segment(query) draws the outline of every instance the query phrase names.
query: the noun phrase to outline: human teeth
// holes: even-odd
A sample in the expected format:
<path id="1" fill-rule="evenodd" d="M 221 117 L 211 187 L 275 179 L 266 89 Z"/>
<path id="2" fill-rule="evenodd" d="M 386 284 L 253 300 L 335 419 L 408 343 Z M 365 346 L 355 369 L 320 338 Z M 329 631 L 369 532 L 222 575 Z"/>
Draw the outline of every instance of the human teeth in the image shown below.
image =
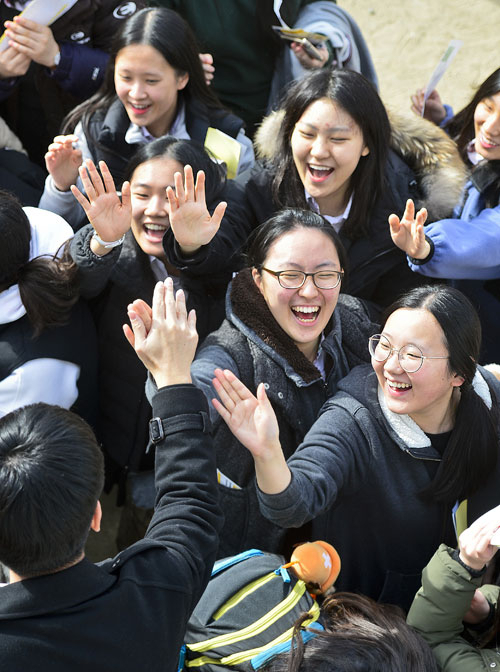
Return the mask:
<path id="1" fill-rule="evenodd" d="M 150 105 L 144 105 L 146 104 L 141 105 L 133 103 L 131 103 L 132 106 L 137 109 L 145 109 Z"/>
<path id="2" fill-rule="evenodd" d="M 391 387 L 401 389 L 405 389 L 413 387 L 410 384 L 394 382 L 395 381 L 387 381 L 388 385 Z"/>
<path id="3" fill-rule="evenodd" d="M 330 167 L 318 166 L 310 165 L 310 168 L 314 170 L 321 171 L 329 171 L 333 169 Z"/>
<path id="4" fill-rule="evenodd" d="M 297 312 L 308 313 L 314 313 L 318 311 L 320 307 L 297 306 L 295 306 L 291 309 Z"/>
<path id="5" fill-rule="evenodd" d="M 149 224 L 145 224 L 146 228 L 147 228 L 154 231 L 162 231 L 166 230 L 167 227 L 161 225 L 151 224 L 147 223 Z"/>

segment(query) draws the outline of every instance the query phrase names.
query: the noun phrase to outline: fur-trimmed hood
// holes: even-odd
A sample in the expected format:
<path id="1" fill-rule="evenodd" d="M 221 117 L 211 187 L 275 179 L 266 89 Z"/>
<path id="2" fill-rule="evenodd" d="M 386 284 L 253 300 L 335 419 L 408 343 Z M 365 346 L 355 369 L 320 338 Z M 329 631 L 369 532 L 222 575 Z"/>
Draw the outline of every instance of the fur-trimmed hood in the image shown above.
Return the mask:
<path id="1" fill-rule="evenodd" d="M 468 176 L 468 171 L 458 152 L 456 145 L 443 130 L 432 123 L 419 117 L 389 113 L 392 132 L 391 137 L 391 147 L 408 165 L 415 172 L 422 198 L 418 206 L 425 206 L 429 213 L 428 221 L 436 221 L 450 216 L 460 197 Z M 257 158 L 272 162 L 276 154 L 278 136 L 285 110 L 278 110 L 265 117 L 255 135 L 254 144 Z"/>

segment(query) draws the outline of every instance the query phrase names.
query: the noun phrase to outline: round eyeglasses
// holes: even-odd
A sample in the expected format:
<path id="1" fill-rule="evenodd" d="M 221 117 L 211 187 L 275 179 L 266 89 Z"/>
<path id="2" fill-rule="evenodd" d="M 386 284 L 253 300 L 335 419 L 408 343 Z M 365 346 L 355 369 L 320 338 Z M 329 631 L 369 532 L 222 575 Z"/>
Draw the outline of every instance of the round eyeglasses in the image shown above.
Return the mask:
<path id="1" fill-rule="evenodd" d="M 425 359 L 449 359 L 449 356 L 424 356 L 418 345 L 408 344 L 398 349 L 394 348 L 385 336 L 378 334 L 369 338 L 369 352 L 374 359 L 379 362 L 385 362 L 393 353 L 397 353 L 399 363 L 402 369 L 408 373 L 415 373 L 421 368 Z"/>
<path id="2" fill-rule="evenodd" d="M 320 289 L 334 289 L 339 285 L 344 275 L 344 271 L 320 271 L 313 273 L 306 273 L 301 271 L 291 270 L 286 270 L 277 272 L 264 267 L 260 269 L 271 274 L 277 278 L 280 286 L 286 289 L 298 289 L 305 284 L 307 277 L 312 277 L 315 286 Z"/>

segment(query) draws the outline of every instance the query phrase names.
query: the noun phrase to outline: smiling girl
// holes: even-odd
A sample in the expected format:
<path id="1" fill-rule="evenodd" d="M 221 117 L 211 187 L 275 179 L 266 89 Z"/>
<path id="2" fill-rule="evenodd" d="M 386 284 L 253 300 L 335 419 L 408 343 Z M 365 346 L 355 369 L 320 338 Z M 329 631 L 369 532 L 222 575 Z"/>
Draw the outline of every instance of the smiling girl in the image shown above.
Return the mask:
<path id="1" fill-rule="evenodd" d="M 224 317 L 224 294 L 230 276 L 214 275 L 201 281 L 187 273 L 179 273 L 166 263 L 161 240 L 170 223 L 167 188 L 175 185 L 175 173 L 185 171 L 193 180 L 193 172 L 204 171 L 203 179 L 198 179 L 198 187 L 211 208 L 218 202 L 224 190 L 225 181 L 222 168 L 211 160 L 204 150 L 191 141 L 165 137 L 142 146 L 129 164 L 126 174 L 129 181 L 122 186 L 122 200 L 117 194 L 113 180 L 104 162 L 100 164 L 103 180 L 90 160 L 80 170 L 86 197 L 74 186 L 73 191 L 84 209 L 91 223 L 79 230 L 71 241 L 70 251 L 79 268 L 82 295 L 89 299 L 97 328 L 99 353 L 99 411 L 96 429 L 107 459 L 107 486 L 117 481 L 123 489 L 128 471 L 143 471 L 152 468 L 153 454 L 146 452 L 151 409 L 144 393 L 146 371 L 123 336 L 122 327 L 127 315 L 127 306 L 135 299 L 139 298 L 149 301 L 157 281 L 172 275 L 176 288 L 184 288 L 188 307 L 197 309 L 197 327 L 201 338 L 218 327 Z M 214 218 L 221 217 L 225 204 L 215 209 Z M 201 218 L 212 219 L 207 209 L 201 211 Z M 121 547 L 127 545 L 125 540 L 120 542 Z"/>
<path id="2" fill-rule="evenodd" d="M 411 291 L 391 306 L 381 332 L 369 339 L 372 364 L 356 367 L 339 385 L 339 392 L 327 402 L 299 448 L 289 458 L 282 450 L 279 429 L 264 385 L 259 385 L 256 398 L 228 371 L 217 371 L 215 385 L 222 403 L 213 402 L 233 432 L 254 456 L 260 509 L 267 518 L 284 527 L 298 526 L 314 518 L 311 538 L 321 538 L 335 544 L 345 562 L 336 588 L 358 591 L 380 601 L 408 607 L 420 583 L 420 573 L 440 542 L 456 545 L 452 513 L 455 503 L 467 499 L 467 517 L 469 523 L 497 503 L 500 480 L 497 395 L 500 387 L 496 379 L 476 366 L 480 342 L 480 323 L 469 301 L 455 288 L 428 285 Z"/>
<path id="3" fill-rule="evenodd" d="M 410 257 L 410 269 L 424 276 L 462 280 L 455 284 L 470 297 L 479 310 L 485 342 L 481 361 L 497 361 L 500 356 L 500 293 L 497 282 L 500 276 L 500 69 L 496 69 L 481 85 L 468 105 L 446 123 L 445 127 L 456 142 L 462 156 L 470 168 L 470 178 L 452 217 L 427 224 L 427 212 L 422 208 L 416 215 L 413 202 L 409 201 L 401 220 L 395 215 L 391 215 L 389 222 L 394 243 Z M 437 120 L 446 112 L 439 98 L 434 96 L 433 103 Z"/>
<path id="4" fill-rule="evenodd" d="M 252 236 L 247 255 L 248 266 L 233 279 L 226 300 L 226 318 L 219 330 L 207 337 L 199 349 L 191 369 L 193 381 L 210 400 L 214 395 L 212 381 L 215 368 L 229 369 L 237 374 L 253 392 L 263 380 L 278 418 L 281 440 L 286 456 L 292 455 L 315 420 L 322 405 L 335 390 L 338 382 L 356 365 L 368 361 L 367 337 L 377 326 L 372 323 L 362 302 L 340 293 L 344 275 L 345 253 L 335 231 L 320 215 L 306 210 L 286 209 L 258 227 Z M 255 489 L 255 472 L 252 457 L 213 411 L 213 433 L 220 484 L 220 501 L 225 514 L 225 524 L 220 536 L 219 557 L 224 557 L 252 547 L 282 553 L 290 550 L 293 541 L 308 534 L 304 531 L 288 533 L 268 521 L 259 513 Z"/>
<path id="5" fill-rule="evenodd" d="M 387 305 L 406 288 L 422 282 L 408 270 L 404 255 L 394 248 L 385 224 L 392 209 L 411 196 L 434 210 L 429 204 L 435 195 L 435 182 L 426 178 L 449 161 L 451 156 L 461 167 L 461 162 L 455 147 L 442 131 L 425 121 L 409 131 L 407 124 L 391 127 L 384 105 L 372 84 L 360 74 L 347 70 L 324 69 L 306 76 L 290 88 L 278 113 L 267 118 L 255 138 L 260 159 L 251 170 L 236 178 L 242 189 L 236 204 L 231 202 L 222 226 L 234 241 L 234 249 L 239 250 L 242 229 L 248 233 L 282 207 L 298 207 L 322 214 L 339 234 L 348 254 L 349 278 L 344 288 L 349 294 Z M 223 245 L 217 235 L 210 244 L 183 256 L 175 249 L 172 237 L 166 237 L 165 245 L 168 259 L 180 268 L 204 264 L 210 269 L 210 249 Z M 440 216 L 450 213 L 459 195 L 461 186 L 451 191 L 440 182 L 440 196 L 445 193 L 448 203 L 441 202 Z M 418 157 L 427 156 L 425 168 Z M 424 183 L 432 187 L 427 193 Z"/>
<path id="6" fill-rule="evenodd" d="M 58 212 L 74 226 L 81 222 L 81 210 L 69 190 L 78 178 L 78 169 L 84 159 L 90 158 L 97 164 L 101 159 L 106 162 L 116 183 L 122 184 L 126 164 L 140 145 L 166 135 L 184 139 L 192 139 L 203 145 L 209 127 L 213 127 L 236 139 L 241 145 L 239 169 L 243 170 L 253 163 L 253 150 L 251 142 L 245 135 L 242 121 L 223 108 L 210 88 L 206 85 L 195 39 L 188 25 L 176 12 L 162 8 L 148 8 L 140 11 L 127 20 L 114 39 L 103 85 L 96 94 L 73 110 L 64 121 L 63 133 L 72 134 L 57 136 L 49 147 L 45 158 L 49 175 L 40 206 Z"/>

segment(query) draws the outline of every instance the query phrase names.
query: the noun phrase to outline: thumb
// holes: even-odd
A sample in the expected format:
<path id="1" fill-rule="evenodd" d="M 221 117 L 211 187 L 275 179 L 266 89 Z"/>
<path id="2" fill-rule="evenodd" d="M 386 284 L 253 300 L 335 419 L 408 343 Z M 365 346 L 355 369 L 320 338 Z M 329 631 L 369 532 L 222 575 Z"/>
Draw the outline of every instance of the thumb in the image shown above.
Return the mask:
<path id="1" fill-rule="evenodd" d="M 390 226 L 391 232 L 392 233 L 398 233 L 400 229 L 400 222 L 399 217 L 395 214 L 391 214 L 388 218 L 388 222 Z"/>
<path id="2" fill-rule="evenodd" d="M 139 315 L 132 310 L 128 311 L 128 316 L 131 323 L 134 340 L 133 346 L 136 351 L 139 349 L 144 342 L 146 338 L 146 329 L 143 321 Z M 130 343 L 131 342 L 126 332 L 125 334 Z"/>

